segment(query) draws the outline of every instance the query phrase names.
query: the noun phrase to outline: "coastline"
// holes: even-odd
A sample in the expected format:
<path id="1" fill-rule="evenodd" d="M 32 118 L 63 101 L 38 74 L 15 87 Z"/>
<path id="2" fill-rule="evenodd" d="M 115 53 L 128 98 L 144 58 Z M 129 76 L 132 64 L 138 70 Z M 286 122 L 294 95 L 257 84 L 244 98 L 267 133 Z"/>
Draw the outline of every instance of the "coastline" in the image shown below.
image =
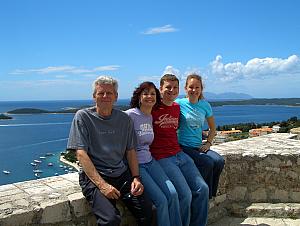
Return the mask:
<path id="1" fill-rule="evenodd" d="M 73 167 L 79 172 L 80 171 L 80 167 L 75 163 L 70 162 L 67 160 L 61 155 L 60 154 L 60 159 L 59 160 L 65 164 L 66 164 Z"/>

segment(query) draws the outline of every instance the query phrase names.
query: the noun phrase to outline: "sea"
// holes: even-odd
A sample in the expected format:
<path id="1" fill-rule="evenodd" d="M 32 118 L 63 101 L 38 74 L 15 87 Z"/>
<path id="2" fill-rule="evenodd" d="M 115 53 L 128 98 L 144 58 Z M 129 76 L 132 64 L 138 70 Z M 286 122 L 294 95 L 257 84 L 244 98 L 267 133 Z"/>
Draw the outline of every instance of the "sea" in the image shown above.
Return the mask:
<path id="1" fill-rule="evenodd" d="M 60 153 L 65 151 L 70 127 L 74 114 L 20 114 L 16 115 L 11 115 L 13 120 L 0 120 L 0 185 L 29 180 L 74 172 L 73 168 L 63 164 L 59 161 Z M 300 118 L 300 107 L 281 106 L 271 105 L 247 105 L 239 106 L 234 105 L 230 106 L 225 106 L 213 107 L 213 109 L 216 125 L 225 125 L 229 124 L 250 122 L 259 123 L 279 121 L 283 121 L 295 116 Z M 35 108 L 47 110 L 59 110 L 93 105 L 93 100 L 68 100 L 66 101 L 0 101 L 0 113 L 21 108 Z M 117 105 L 128 105 L 130 100 L 119 100 Z M 10 171 L 7 174 L 2 171 Z"/>

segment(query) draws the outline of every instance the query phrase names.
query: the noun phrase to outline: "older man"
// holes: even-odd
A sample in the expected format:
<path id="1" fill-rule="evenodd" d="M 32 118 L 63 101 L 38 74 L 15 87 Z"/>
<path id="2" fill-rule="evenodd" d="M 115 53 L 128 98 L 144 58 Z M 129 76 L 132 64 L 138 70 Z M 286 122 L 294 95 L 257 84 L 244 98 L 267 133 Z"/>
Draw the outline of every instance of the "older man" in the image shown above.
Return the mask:
<path id="1" fill-rule="evenodd" d="M 139 225 L 150 225 L 151 217 L 151 204 L 143 195 L 143 186 L 141 183 L 139 175 L 138 164 L 134 147 L 135 143 L 135 136 L 132 122 L 126 114 L 113 108 L 113 104 L 117 99 L 118 84 L 116 80 L 107 76 L 100 76 L 93 84 L 94 91 L 93 96 L 96 106 L 80 110 L 75 114 L 70 131 L 68 145 L 68 149 L 76 150 L 76 156 L 82 166 L 83 171 L 80 173 L 79 182 L 83 193 L 90 204 L 97 220 L 98 225 L 108 225 L 115 226 L 119 225 L 121 221 L 119 212 L 116 206 L 116 200 L 121 199 L 136 218 Z M 124 162 L 126 158 L 129 168 Z"/>

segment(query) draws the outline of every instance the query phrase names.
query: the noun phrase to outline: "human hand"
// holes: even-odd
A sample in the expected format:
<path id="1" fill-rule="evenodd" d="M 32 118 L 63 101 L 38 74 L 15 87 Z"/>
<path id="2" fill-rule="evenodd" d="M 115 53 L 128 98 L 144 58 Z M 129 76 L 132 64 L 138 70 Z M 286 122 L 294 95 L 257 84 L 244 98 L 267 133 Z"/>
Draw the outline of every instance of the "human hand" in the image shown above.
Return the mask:
<path id="1" fill-rule="evenodd" d="M 143 193 L 144 189 L 144 188 L 140 180 L 141 179 L 135 178 L 134 178 L 131 184 L 131 191 L 132 195 L 137 196 L 141 195 Z"/>
<path id="2" fill-rule="evenodd" d="M 211 144 L 208 142 L 207 142 L 199 148 L 200 151 L 204 153 L 206 153 L 210 148 Z"/>
<path id="3" fill-rule="evenodd" d="M 120 196 L 120 192 L 113 186 L 107 183 L 106 183 L 99 188 L 102 194 L 109 199 L 118 199 Z"/>

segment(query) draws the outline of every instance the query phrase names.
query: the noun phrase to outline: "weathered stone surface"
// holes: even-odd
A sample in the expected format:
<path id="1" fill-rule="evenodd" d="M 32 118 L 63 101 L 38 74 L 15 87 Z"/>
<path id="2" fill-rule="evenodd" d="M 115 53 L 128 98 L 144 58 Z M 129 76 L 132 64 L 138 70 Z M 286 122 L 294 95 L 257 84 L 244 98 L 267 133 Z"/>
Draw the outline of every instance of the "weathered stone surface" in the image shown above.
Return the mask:
<path id="1" fill-rule="evenodd" d="M 292 192 L 291 191 L 290 196 L 291 201 L 300 203 L 300 192 Z"/>
<path id="2" fill-rule="evenodd" d="M 15 210 L 14 212 L 10 214 L 0 218 L 0 225 L 3 226 L 17 226 L 30 225 L 33 221 L 36 211 L 27 209 L 23 210 L 24 209 L 18 209 L 20 210 Z"/>
<path id="3" fill-rule="evenodd" d="M 300 217 L 300 209 L 295 204 L 272 204 L 272 202 L 300 202 L 300 140 L 290 139 L 291 134 L 270 134 L 270 135 L 237 141 L 212 146 L 212 149 L 224 156 L 225 162 L 225 167 L 221 175 L 217 197 L 210 201 L 210 210 L 209 221 L 213 222 L 226 215 L 227 211 L 235 215 L 245 216 L 258 213 L 262 216 L 273 216 Z M 95 225 L 95 217 L 90 213 L 90 208 L 82 194 L 78 182 L 78 172 L 54 177 L 0 186 L 0 226 L 23 225 L 34 226 L 38 225 L 53 226 L 90 226 Z M 135 220 L 124 206 L 119 203 L 117 205 L 121 213 L 123 226 L 130 226 L 135 224 Z M 263 206 L 258 204 L 249 205 L 254 202 L 264 202 Z"/>
<path id="4" fill-rule="evenodd" d="M 229 199 L 232 200 L 237 201 L 241 201 L 245 199 L 245 196 L 247 191 L 247 187 L 241 186 L 236 186 L 236 188 L 235 186 L 231 192 L 230 190 Z"/>
<path id="5" fill-rule="evenodd" d="M 77 193 L 69 195 L 68 196 L 68 200 L 70 201 L 70 205 L 72 209 L 74 214 L 76 217 L 80 217 L 88 215 L 91 211 L 91 209 L 88 203 L 85 199 L 82 193 L 80 192 L 81 193 Z"/>
<path id="6" fill-rule="evenodd" d="M 267 195 L 266 190 L 265 188 L 259 188 L 257 189 L 249 194 L 250 195 L 249 199 L 255 201 L 255 202 L 260 201 L 265 201 L 267 199 Z"/>
<path id="7" fill-rule="evenodd" d="M 45 202 L 41 203 L 42 213 L 42 217 L 40 222 L 46 224 L 52 224 L 60 222 L 66 222 L 71 221 L 72 218 L 71 217 L 70 208 L 67 200 L 58 200 L 54 201 L 54 200 L 50 202 Z"/>
<path id="8" fill-rule="evenodd" d="M 282 202 L 288 202 L 289 198 L 288 195 L 288 191 L 284 190 L 277 189 L 276 188 L 275 193 L 271 194 L 270 196 L 272 200 Z"/>

